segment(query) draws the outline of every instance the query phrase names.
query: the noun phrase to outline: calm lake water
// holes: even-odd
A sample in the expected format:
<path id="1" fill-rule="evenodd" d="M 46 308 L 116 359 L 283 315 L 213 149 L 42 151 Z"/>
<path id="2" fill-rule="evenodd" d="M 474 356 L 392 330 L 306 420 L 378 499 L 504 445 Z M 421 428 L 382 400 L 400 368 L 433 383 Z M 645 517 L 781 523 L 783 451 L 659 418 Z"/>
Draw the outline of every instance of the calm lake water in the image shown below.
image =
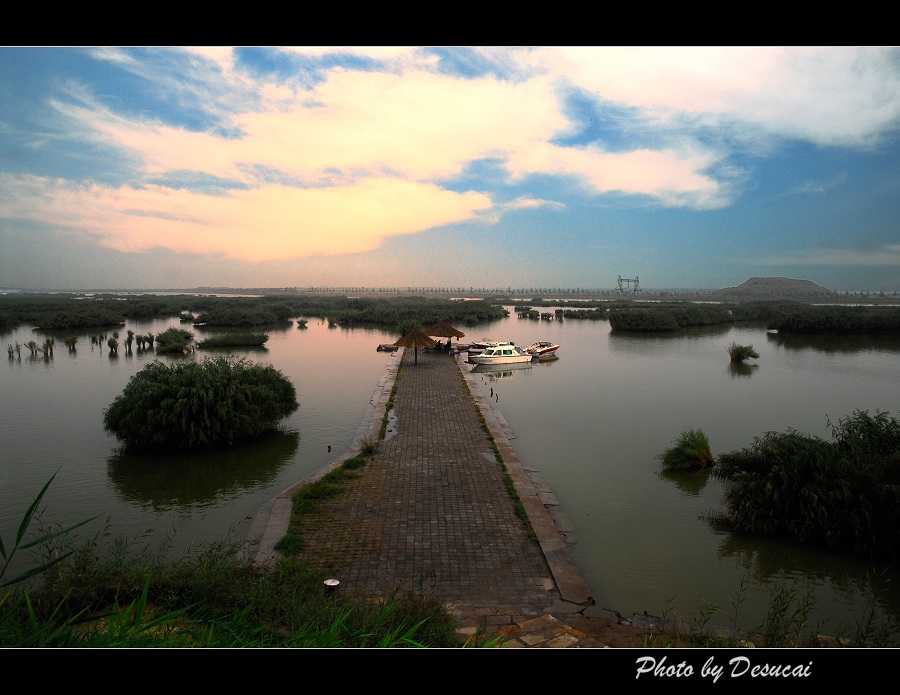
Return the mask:
<path id="1" fill-rule="evenodd" d="M 194 546 L 232 537 L 244 538 L 251 520 L 264 502 L 319 469 L 349 448 L 375 389 L 395 355 L 376 351 L 377 345 L 397 338 L 379 330 L 329 328 L 315 318 L 304 328 L 268 329 L 267 348 L 239 351 L 242 357 L 276 366 L 295 384 L 301 408 L 283 422 L 285 432 L 220 453 L 151 457 L 121 453 L 118 441 L 103 431 L 102 414 L 137 371 L 157 359 L 167 362 L 194 357 L 158 356 L 152 351 L 126 353 L 120 345 L 118 358 L 110 356 L 107 345 L 91 347 L 90 333 L 78 333 L 77 353 L 70 354 L 58 334 L 53 358 L 33 357 L 23 346 L 21 358 L 3 359 L 0 381 L 0 533 L 8 548 L 24 511 L 50 476 L 58 473 L 43 501 L 46 522 L 68 524 L 98 515 L 104 517 L 87 529 L 102 528 L 108 516 L 110 533 L 117 541 L 170 547 L 173 554 L 186 554 Z M 159 333 L 171 326 L 192 330 L 199 341 L 212 333 L 181 324 L 177 318 L 129 324 L 119 329 L 120 344 L 129 329 L 138 334 Z M 25 328 L 0 336 L 2 346 L 34 340 L 42 345 L 46 334 Z M 211 350 L 194 353 L 197 358 L 226 353 Z"/>
<path id="2" fill-rule="evenodd" d="M 705 474 L 662 474 L 657 456 L 688 428 L 702 428 L 716 453 L 749 447 L 764 432 L 794 430 L 830 440 L 830 425 L 860 409 L 900 416 L 900 339 L 779 336 L 759 325 L 692 330 L 673 335 L 613 335 L 606 321 L 534 321 L 511 316 L 467 331 L 465 341 L 487 337 L 526 345 L 541 339 L 560 343 L 559 359 L 494 374 L 477 371 L 476 381 L 514 430 L 513 444 L 524 465 L 541 471 L 572 527 L 574 555 L 599 605 L 627 614 L 643 612 L 677 614 L 687 620 L 719 611 L 712 623 L 757 626 L 765 619 L 770 587 L 794 582 L 798 596 L 811 588 L 817 599 L 808 622 L 831 634 L 853 629 L 875 594 L 878 617 L 900 617 L 900 597 L 888 590 L 899 573 L 854 558 L 774 541 L 740 537 L 717 530 L 708 518 L 722 511 L 723 487 Z M 376 351 L 377 344 L 395 341 L 395 334 L 365 328 L 339 329 L 312 319 L 307 327 L 270 330 L 266 349 L 238 352 L 253 361 L 271 363 L 294 382 L 301 405 L 280 434 L 215 455 L 127 456 L 102 428 L 102 413 L 137 371 L 155 359 L 184 359 L 137 352 L 111 357 L 107 346 L 91 346 L 90 333 L 80 334 L 76 353 L 70 355 L 58 334 L 53 358 L 32 358 L 24 347 L 21 356 L 6 360 L 0 382 L 0 533 L 8 547 L 26 507 L 51 475 L 58 474 L 44 501 L 44 521 L 63 524 L 102 515 L 83 535 L 106 525 L 117 541 L 166 547 L 176 556 L 229 536 L 243 538 L 256 511 L 267 500 L 322 467 L 349 447 L 377 385 L 396 355 Z M 731 368 L 725 348 L 729 343 L 752 344 L 761 355 L 740 369 Z M 4 344 L 43 342 L 44 334 L 25 328 L 0 336 Z M 118 332 L 159 333 L 178 319 L 126 325 Z M 208 333 L 194 328 L 198 340 Z"/>

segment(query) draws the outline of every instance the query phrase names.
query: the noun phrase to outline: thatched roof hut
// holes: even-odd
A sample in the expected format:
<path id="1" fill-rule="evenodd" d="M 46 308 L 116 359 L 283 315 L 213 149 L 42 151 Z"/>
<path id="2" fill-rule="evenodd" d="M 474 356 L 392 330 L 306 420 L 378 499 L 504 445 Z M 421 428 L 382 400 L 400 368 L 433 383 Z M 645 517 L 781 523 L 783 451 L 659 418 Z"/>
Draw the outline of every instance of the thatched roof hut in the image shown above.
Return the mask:
<path id="1" fill-rule="evenodd" d="M 442 321 L 437 324 L 423 331 L 427 336 L 432 336 L 452 338 L 454 337 L 458 339 L 464 337 L 465 333 L 455 328 L 444 321 Z"/>
<path id="2" fill-rule="evenodd" d="M 431 347 L 436 345 L 436 341 L 421 331 L 414 328 L 393 344 L 399 347 L 413 347 L 415 351 L 415 363 L 417 363 L 417 352 L 419 347 Z"/>

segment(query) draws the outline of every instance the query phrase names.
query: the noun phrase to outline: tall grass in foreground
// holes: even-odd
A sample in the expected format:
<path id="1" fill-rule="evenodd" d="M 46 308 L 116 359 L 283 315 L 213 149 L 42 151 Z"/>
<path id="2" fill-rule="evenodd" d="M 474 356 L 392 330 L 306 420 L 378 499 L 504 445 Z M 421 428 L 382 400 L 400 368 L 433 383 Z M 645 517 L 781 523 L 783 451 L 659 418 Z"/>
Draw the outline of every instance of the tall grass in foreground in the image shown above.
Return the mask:
<path id="1" fill-rule="evenodd" d="M 0 647 L 439 647 L 460 646 L 455 619 L 445 612 L 441 602 L 420 596 L 399 596 L 376 603 L 346 597 L 325 595 L 322 572 L 287 559 L 268 569 L 234 561 L 240 545 L 225 543 L 212 545 L 196 556 L 173 561 L 143 553 L 103 553 L 92 542 L 46 572 L 40 585 L 19 585 L 7 592 L 0 605 Z"/>
<path id="2" fill-rule="evenodd" d="M 75 551 L 58 553 L 27 571 L 11 579 L 5 578 L 6 573 L 18 551 L 40 546 L 46 546 L 61 538 L 66 536 L 72 531 L 94 520 L 96 517 L 78 523 L 64 529 L 55 529 L 31 539 L 26 539 L 26 533 L 32 521 L 35 517 L 41 501 L 55 478 L 55 473 L 47 482 L 40 491 L 25 513 L 17 530 L 13 545 L 8 551 L 0 536 L 0 557 L 3 561 L 0 567 L 0 589 L 20 583 L 39 575 L 51 569 L 55 564 L 64 560 Z M 0 607 L 6 597 L 0 600 Z"/>

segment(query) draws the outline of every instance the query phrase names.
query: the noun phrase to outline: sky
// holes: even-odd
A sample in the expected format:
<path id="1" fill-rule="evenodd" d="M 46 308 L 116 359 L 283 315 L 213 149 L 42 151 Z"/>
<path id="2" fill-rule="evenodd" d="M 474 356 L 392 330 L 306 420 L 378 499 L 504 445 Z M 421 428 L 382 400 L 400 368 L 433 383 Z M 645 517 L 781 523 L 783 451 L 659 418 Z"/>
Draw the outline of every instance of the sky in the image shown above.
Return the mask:
<path id="1" fill-rule="evenodd" d="M 638 280 L 641 289 L 716 289 L 739 285 L 753 276 L 805 279 L 836 291 L 899 292 L 900 284 L 900 48 L 891 46 L 617 47 L 589 46 L 114 46 L 48 47 L 0 46 L 0 288 L 38 290 L 323 287 L 392 287 L 617 289 L 619 278 Z"/>

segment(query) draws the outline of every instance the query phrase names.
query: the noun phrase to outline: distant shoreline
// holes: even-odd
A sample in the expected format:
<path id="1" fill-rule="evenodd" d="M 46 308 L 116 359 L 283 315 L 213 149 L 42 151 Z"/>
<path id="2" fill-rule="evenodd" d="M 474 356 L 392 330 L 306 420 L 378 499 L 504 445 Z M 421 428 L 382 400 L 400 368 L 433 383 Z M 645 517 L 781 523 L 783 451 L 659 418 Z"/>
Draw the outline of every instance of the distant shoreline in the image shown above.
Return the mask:
<path id="1" fill-rule="evenodd" d="M 352 287 L 317 288 L 241 288 L 202 287 L 178 289 L 132 289 L 25 290 L 17 288 L 0 288 L 0 295 L 46 295 L 177 296 L 181 295 L 233 297 L 258 297 L 276 295 L 314 295 L 360 297 L 423 297 L 437 299 L 508 300 L 518 302 L 526 302 L 530 300 L 553 301 L 620 301 L 624 300 L 647 301 L 711 301 L 725 303 L 756 301 L 795 301 L 820 304 L 862 303 L 875 305 L 900 303 L 900 292 L 834 292 L 830 294 L 754 293 L 737 293 L 719 294 L 720 290 L 682 289 L 664 290 L 620 291 L 616 289 L 585 290 L 575 289 L 557 289 L 541 292 L 519 289 L 509 291 L 463 288 L 374 288 Z"/>

